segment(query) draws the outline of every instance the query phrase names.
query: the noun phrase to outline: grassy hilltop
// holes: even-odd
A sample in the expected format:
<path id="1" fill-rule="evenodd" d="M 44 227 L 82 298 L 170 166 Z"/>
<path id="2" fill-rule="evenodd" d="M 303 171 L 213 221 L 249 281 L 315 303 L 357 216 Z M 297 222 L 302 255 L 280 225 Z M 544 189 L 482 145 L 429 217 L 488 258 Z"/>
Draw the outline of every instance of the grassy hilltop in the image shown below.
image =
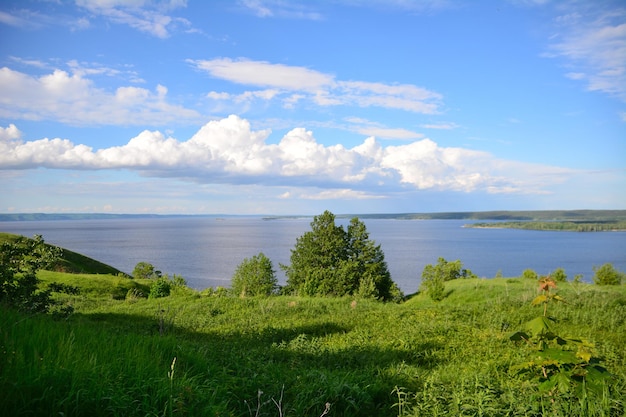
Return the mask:
<path id="1" fill-rule="evenodd" d="M 240 298 L 219 290 L 197 291 L 177 285 L 168 297 L 146 298 L 155 280 L 132 279 L 119 273 L 102 273 L 101 263 L 70 255 L 79 274 L 45 270 L 38 273 L 41 289 L 55 283 L 76 289 L 71 293 L 53 293 L 58 302 L 74 307 L 72 315 L 30 315 L 0 306 L 0 408 L 6 415 L 125 416 L 475 416 L 625 416 L 626 401 L 626 285 L 604 286 L 565 281 L 539 294 L 537 280 L 525 278 L 461 279 L 446 282 L 443 300 L 436 302 L 421 292 L 398 304 L 352 297 L 335 298 L 283 296 Z M 552 329 L 539 338 L 550 343 L 550 348 L 540 353 L 532 338 L 525 342 L 518 335 L 539 323 Z M 546 382 L 543 373 L 557 375 Z"/>

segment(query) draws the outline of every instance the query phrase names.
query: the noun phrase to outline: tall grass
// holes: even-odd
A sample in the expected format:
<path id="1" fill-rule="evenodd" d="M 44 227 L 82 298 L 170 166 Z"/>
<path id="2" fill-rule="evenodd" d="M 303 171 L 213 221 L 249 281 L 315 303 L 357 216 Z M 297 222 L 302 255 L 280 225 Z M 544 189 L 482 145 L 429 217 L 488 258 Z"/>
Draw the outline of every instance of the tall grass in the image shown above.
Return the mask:
<path id="1" fill-rule="evenodd" d="M 64 297 L 75 306 L 75 313 L 63 321 L 47 316 L 27 316 L 8 310 L 0 310 L 0 408 L 10 415 L 84 415 L 321 416 L 330 402 L 329 416 L 493 416 L 588 415 L 623 416 L 626 391 L 625 325 L 626 287 L 601 288 L 585 284 L 561 286 L 568 303 L 557 307 L 563 331 L 593 340 L 613 376 L 602 395 L 583 404 L 574 397 L 555 403 L 540 400 L 533 386 L 509 372 L 510 365 L 524 361 L 527 352 L 510 342 L 509 335 L 537 313 L 528 303 L 535 296 L 535 283 L 518 280 L 466 280 L 446 283 L 447 297 L 438 304 L 421 294 L 400 305 L 350 298 L 300 298 L 296 297 L 240 298 L 201 297 L 198 293 L 183 291 L 162 299 L 116 300 L 111 289 L 117 276 L 85 276 L 79 279 L 60 274 L 43 277 L 82 286 L 82 294 Z"/>

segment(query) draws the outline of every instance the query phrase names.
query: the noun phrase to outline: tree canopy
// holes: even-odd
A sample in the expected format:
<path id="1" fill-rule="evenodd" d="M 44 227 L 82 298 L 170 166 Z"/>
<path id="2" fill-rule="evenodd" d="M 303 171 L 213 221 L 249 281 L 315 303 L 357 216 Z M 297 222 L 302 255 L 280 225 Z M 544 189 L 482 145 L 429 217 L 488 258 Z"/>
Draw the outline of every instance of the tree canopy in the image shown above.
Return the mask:
<path id="1" fill-rule="evenodd" d="M 311 222 L 311 230 L 305 233 L 296 240 L 295 248 L 291 250 L 291 265 L 281 265 L 287 276 L 287 284 L 283 292 L 305 295 L 356 295 L 386 300 L 401 298 L 401 292 L 392 280 L 381 247 L 370 239 L 365 224 L 357 218 L 352 218 L 347 230 L 335 224 L 335 215 L 329 211 L 325 211 Z"/>
<path id="2" fill-rule="evenodd" d="M 36 235 L 32 240 L 21 236 L 13 242 L 3 242 L 0 246 L 0 303 L 8 305 L 25 311 L 38 312 L 47 312 L 53 303 L 50 297 L 51 290 L 41 291 L 38 287 L 39 280 L 36 275 L 37 271 L 55 262 L 60 256 L 60 248 L 46 245 L 41 235 Z"/>
<path id="3" fill-rule="evenodd" d="M 233 293 L 240 296 L 260 296 L 258 295 L 268 296 L 275 292 L 277 285 L 277 279 L 274 272 L 271 260 L 261 252 L 251 258 L 246 258 L 238 266 L 233 276 L 231 285 Z"/>

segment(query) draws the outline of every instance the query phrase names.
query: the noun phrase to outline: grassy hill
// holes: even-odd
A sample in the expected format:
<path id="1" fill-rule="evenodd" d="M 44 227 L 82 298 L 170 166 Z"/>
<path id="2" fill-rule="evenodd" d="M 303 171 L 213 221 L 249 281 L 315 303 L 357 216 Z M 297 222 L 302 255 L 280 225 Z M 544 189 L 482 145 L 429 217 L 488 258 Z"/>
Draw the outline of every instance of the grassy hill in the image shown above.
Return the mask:
<path id="1" fill-rule="evenodd" d="M 78 253 L 62 248 L 61 247 L 62 253 L 61 258 L 51 269 L 55 271 L 64 272 L 90 274 L 109 274 L 116 275 L 125 273 L 113 267 Z M 19 237 L 18 235 L 0 232 L 0 243 L 7 241 L 13 241 Z"/>
<path id="2" fill-rule="evenodd" d="M 401 304 L 386 304 L 366 299 L 285 297 L 253 298 L 223 297 L 182 288 L 165 298 L 149 299 L 136 295 L 150 284 L 111 275 L 88 275 L 41 271 L 42 286 L 54 281 L 80 287 L 79 295 L 58 294 L 59 300 L 74 305 L 75 313 L 64 320 L 44 315 L 28 317 L 0 307 L 0 408 L 8 415 L 120 416 L 171 415 L 206 416 L 566 416 L 624 416 L 626 404 L 626 286 L 603 287 L 581 283 L 560 283 L 558 293 L 568 301 L 549 308 L 559 334 L 584 338 L 595 343 L 594 350 L 612 376 L 600 391 L 579 398 L 571 392 L 542 396 L 527 375 L 515 373 L 514 366 L 533 359 L 537 352 L 526 344 L 512 342 L 508 337 L 543 310 L 530 304 L 537 294 L 537 281 L 524 279 L 458 280 L 446 283 L 446 298 L 438 303 L 421 293 Z"/>

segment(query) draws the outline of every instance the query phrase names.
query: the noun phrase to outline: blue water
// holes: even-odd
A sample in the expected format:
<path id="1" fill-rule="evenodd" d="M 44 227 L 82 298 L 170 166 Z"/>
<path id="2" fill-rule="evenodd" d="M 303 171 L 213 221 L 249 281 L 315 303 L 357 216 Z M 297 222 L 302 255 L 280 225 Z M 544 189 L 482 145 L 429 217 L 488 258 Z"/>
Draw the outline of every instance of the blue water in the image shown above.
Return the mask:
<path id="1" fill-rule="evenodd" d="M 285 277 L 279 267 L 279 263 L 287 264 L 297 238 L 310 229 L 311 219 L 288 219 L 266 220 L 259 218 L 226 218 L 184 217 L 174 218 L 38 221 L 28 222 L 0 222 L 0 231 L 30 236 L 41 234 L 47 242 L 87 255 L 129 273 L 139 261 L 149 262 L 165 273 L 182 275 L 191 287 L 198 289 L 219 286 L 229 286 L 233 272 L 242 260 L 262 252 L 272 260 L 280 283 L 284 285 Z M 585 281 L 592 281 L 593 267 L 609 262 L 622 271 L 626 271 L 626 232 L 608 232 L 586 233 L 462 228 L 469 220 L 398 220 L 364 219 L 371 238 L 381 245 L 393 279 L 405 293 L 415 292 L 419 286 L 419 278 L 425 265 L 435 263 L 440 256 L 450 260 L 460 259 L 465 267 L 482 277 L 493 277 L 500 271 L 504 277 L 519 276 L 526 267 L 533 269 L 540 274 L 546 274 L 559 267 L 564 268 L 569 279 L 580 273 Z M 338 223 L 346 225 L 349 221 L 341 219 Z"/>

